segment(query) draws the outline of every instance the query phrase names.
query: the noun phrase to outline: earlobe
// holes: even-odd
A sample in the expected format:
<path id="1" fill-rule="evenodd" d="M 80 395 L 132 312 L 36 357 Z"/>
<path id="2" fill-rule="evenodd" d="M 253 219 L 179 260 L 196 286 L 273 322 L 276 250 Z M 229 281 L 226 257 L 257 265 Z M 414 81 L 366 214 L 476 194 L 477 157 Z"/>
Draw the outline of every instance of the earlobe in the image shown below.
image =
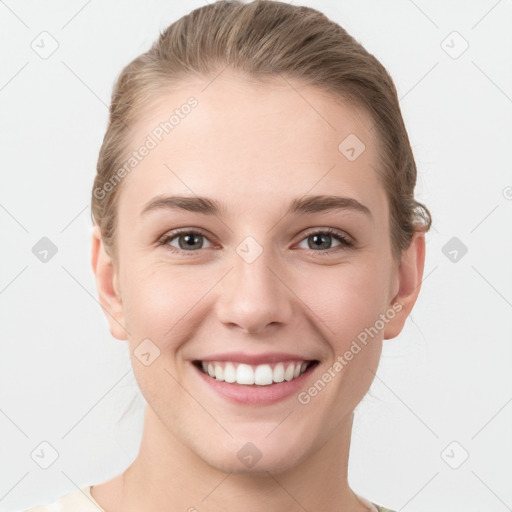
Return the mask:
<path id="1" fill-rule="evenodd" d="M 111 333 L 116 339 L 123 340 L 127 340 L 127 332 L 124 326 L 125 322 L 119 284 L 118 277 L 114 264 L 106 251 L 103 243 L 99 226 L 95 225 L 92 229 L 91 262 L 95 277 L 99 301 L 108 321 Z"/>
<path id="2" fill-rule="evenodd" d="M 399 335 L 402 330 L 406 320 L 412 310 L 420 291 L 424 268 L 425 254 L 425 233 L 422 231 L 415 231 L 409 247 L 402 252 L 401 264 L 397 269 L 398 291 L 390 302 L 390 306 L 395 312 L 394 316 L 388 323 L 384 331 L 384 339 L 391 339 Z"/>

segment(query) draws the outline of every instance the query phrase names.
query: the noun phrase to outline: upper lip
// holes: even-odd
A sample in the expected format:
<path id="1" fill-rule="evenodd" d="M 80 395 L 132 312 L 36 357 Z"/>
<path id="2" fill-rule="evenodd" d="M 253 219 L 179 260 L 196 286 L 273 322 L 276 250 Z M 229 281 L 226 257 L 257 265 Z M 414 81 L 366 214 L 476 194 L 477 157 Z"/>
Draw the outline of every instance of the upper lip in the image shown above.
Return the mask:
<path id="1" fill-rule="evenodd" d="M 248 364 L 251 365 L 255 365 L 291 361 L 314 361 L 317 359 L 311 359 L 295 354 L 281 352 L 277 353 L 255 354 L 249 354 L 241 352 L 230 352 L 228 353 L 220 353 L 208 356 L 196 360 L 208 362 L 219 361 L 228 361 Z"/>

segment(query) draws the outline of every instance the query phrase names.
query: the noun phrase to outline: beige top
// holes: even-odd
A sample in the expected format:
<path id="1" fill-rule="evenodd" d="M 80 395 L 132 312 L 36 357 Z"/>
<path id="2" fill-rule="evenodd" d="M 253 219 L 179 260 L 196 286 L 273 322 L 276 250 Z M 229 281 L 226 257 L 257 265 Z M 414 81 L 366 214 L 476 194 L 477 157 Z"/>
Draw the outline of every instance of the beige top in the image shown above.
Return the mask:
<path id="1" fill-rule="evenodd" d="M 107 512 L 95 501 L 90 492 L 92 486 L 87 486 L 75 491 L 73 491 L 62 496 L 56 501 L 50 504 L 38 506 L 22 511 L 23 512 Z"/>
<path id="2" fill-rule="evenodd" d="M 90 492 L 91 486 L 87 486 L 69 493 L 61 497 L 53 503 L 35 507 L 22 511 L 23 512 L 107 512 L 95 501 Z M 386 508 L 385 508 L 373 503 L 379 512 L 395 512 Z"/>

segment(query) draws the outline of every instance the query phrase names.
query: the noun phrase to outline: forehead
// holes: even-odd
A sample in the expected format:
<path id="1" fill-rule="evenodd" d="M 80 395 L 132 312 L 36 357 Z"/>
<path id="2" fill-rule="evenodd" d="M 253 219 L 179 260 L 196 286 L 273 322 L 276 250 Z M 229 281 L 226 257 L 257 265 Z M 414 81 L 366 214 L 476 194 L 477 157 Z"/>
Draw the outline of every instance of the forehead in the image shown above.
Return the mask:
<path id="1" fill-rule="evenodd" d="M 286 78 L 277 77 L 261 83 L 231 72 L 226 71 L 215 77 L 198 79 L 164 92 L 144 110 L 132 133 L 133 143 L 129 150 L 136 151 L 143 146 L 151 147 L 124 180 L 120 203 L 120 216 L 140 213 L 145 203 L 154 196 L 167 193 L 211 196 L 223 203 L 240 206 L 251 201 L 251 208 L 268 209 L 272 203 L 289 203 L 290 199 L 307 194 L 336 194 L 349 195 L 363 202 L 371 202 L 376 207 L 386 208 L 384 193 L 377 176 L 378 154 L 372 120 L 366 111 L 337 99 L 320 89 Z"/>

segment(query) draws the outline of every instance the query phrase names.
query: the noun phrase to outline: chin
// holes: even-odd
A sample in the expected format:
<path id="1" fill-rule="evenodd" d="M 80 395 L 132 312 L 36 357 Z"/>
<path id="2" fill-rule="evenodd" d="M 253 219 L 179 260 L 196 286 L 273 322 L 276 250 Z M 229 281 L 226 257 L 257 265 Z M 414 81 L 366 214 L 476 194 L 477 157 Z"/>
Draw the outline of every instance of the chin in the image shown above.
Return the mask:
<path id="1" fill-rule="evenodd" d="M 226 473 L 243 474 L 265 474 L 269 472 L 275 474 L 286 472 L 299 464 L 304 455 L 304 441 L 298 445 L 292 444 L 285 446 L 279 439 L 259 438 L 255 436 L 253 441 L 237 440 L 233 439 L 225 444 L 219 443 L 216 451 L 212 453 L 211 448 L 205 448 L 202 454 L 198 454 L 207 464 L 216 469 Z"/>

